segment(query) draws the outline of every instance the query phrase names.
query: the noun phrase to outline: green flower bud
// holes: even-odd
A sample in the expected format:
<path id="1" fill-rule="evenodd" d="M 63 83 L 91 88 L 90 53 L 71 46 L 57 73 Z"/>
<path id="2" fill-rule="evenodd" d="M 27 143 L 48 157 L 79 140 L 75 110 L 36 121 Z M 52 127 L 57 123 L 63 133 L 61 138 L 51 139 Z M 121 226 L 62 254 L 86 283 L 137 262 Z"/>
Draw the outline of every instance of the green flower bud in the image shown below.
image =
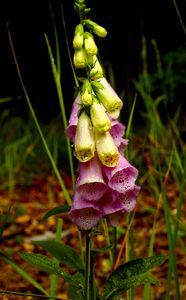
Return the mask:
<path id="1" fill-rule="evenodd" d="M 111 126 L 111 122 L 104 108 L 99 102 L 96 98 L 97 97 L 93 96 L 93 101 L 91 106 L 90 107 L 90 113 L 91 119 L 94 129 L 100 132 L 104 132 L 110 130 Z"/>
<path id="2" fill-rule="evenodd" d="M 107 166 L 108 167 L 114 167 L 118 164 L 119 158 L 119 154 L 118 149 L 115 144 L 113 139 L 109 131 L 102 133 L 95 131 L 96 148 L 98 156 L 103 165 Z"/>
<path id="3" fill-rule="evenodd" d="M 90 119 L 85 111 L 82 111 L 82 112 L 79 117 L 78 120 L 76 131 L 75 140 L 75 153 L 77 158 L 80 162 L 84 162 L 88 161 L 92 158 L 94 157 L 95 147 L 95 141 L 94 137 L 92 124 Z"/>
<path id="4" fill-rule="evenodd" d="M 83 26 L 84 25 L 80 24 L 76 26 L 75 31 L 73 42 L 73 45 L 74 49 L 81 49 L 83 47 L 84 39 L 84 31 Z"/>
<path id="5" fill-rule="evenodd" d="M 89 65 L 93 67 L 91 68 L 90 72 L 90 75 L 91 79 L 96 80 L 102 77 L 103 77 L 103 70 L 96 55 L 94 55 L 92 60 L 88 59 L 88 63 L 90 61 Z"/>
<path id="6" fill-rule="evenodd" d="M 84 24 L 98 36 L 103 38 L 104 37 L 107 35 L 107 32 L 105 28 L 90 20 L 91 19 L 86 19 L 84 22 Z"/>
<path id="7" fill-rule="evenodd" d="M 101 102 L 104 106 L 108 112 L 112 112 L 118 110 L 120 111 L 123 105 L 123 104 L 122 100 L 118 97 L 116 93 L 113 93 L 102 85 L 101 83 L 97 81 L 93 81 L 92 84 L 93 89 L 97 97 Z"/>
<path id="8" fill-rule="evenodd" d="M 88 106 L 92 104 L 92 87 L 90 81 L 87 79 L 86 78 L 82 86 L 81 97 L 82 103 L 86 106 Z"/>
<path id="9" fill-rule="evenodd" d="M 82 48 L 78 50 L 75 50 L 74 55 L 73 61 L 76 68 L 86 68 L 87 64 L 87 58 L 86 53 L 84 49 L 85 48 Z"/>
<path id="10" fill-rule="evenodd" d="M 86 31 L 84 34 L 84 46 L 86 51 L 88 55 L 96 55 L 98 53 L 98 49 L 95 42 L 93 37 L 91 33 L 90 35 L 90 33 Z"/>

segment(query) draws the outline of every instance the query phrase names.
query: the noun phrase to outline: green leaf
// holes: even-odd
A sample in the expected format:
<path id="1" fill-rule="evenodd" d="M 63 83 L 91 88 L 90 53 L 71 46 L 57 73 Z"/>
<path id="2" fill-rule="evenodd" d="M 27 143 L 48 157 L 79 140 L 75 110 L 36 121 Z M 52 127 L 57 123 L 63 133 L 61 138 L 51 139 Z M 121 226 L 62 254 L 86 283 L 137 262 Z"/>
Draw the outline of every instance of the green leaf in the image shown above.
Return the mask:
<path id="1" fill-rule="evenodd" d="M 42 292 L 43 294 L 48 295 L 48 294 L 40 284 L 36 281 L 25 271 L 13 261 L 6 255 L 4 253 L 0 252 L 0 257 L 5 261 L 20 275 L 28 282 L 32 284 L 35 288 Z"/>
<path id="2" fill-rule="evenodd" d="M 50 253 L 61 262 L 62 262 L 69 266 L 74 268 L 75 269 L 80 272 L 84 272 L 84 266 L 80 256 L 73 248 L 63 243 L 53 240 L 48 240 L 44 241 L 35 241 L 34 244 L 36 244 L 40 246 Z"/>
<path id="3" fill-rule="evenodd" d="M 68 299 L 75 300 L 84 300 L 84 287 L 85 283 L 83 274 L 79 273 L 75 273 L 73 276 L 73 278 L 76 282 L 77 284 L 76 286 L 71 284 L 69 284 L 67 294 L 68 292 Z"/>
<path id="4" fill-rule="evenodd" d="M 150 283 L 151 284 L 158 285 L 160 284 L 159 280 L 150 274 L 148 273 L 142 273 L 144 274 L 139 274 L 131 277 L 127 279 L 121 280 L 116 280 L 116 282 L 114 278 L 111 279 L 113 280 L 106 284 L 106 287 L 102 300 L 108 300 L 112 298 L 114 296 L 119 295 L 131 288 L 138 285 Z"/>
<path id="5" fill-rule="evenodd" d="M 115 270 L 112 273 L 108 278 L 106 282 L 105 289 L 105 291 L 101 299 L 103 300 L 107 300 L 114 296 L 114 295 L 118 295 L 137 285 L 149 283 L 154 284 L 159 284 L 159 280 L 157 279 L 147 272 L 154 267 L 162 264 L 165 260 L 165 256 L 151 256 L 151 257 L 135 259 L 128 262 L 127 263 L 120 266 Z"/>
<path id="6" fill-rule="evenodd" d="M 33 253 L 21 252 L 20 255 L 22 258 L 23 259 L 33 266 L 38 268 L 44 271 L 52 274 L 56 274 L 57 276 L 62 277 L 67 281 L 70 282 L 72 281 L 71 276 L 68 272 L 65 271 L 57 265 L 58 264 L 54 262 L 47 257 L 47 256 L 40 254 Z"/>
<path id="7" fill-rule="evenodd" d="M 47 212 L 43 217 L 41 220 L 41 221 L 45 221 L 46 220 L 50 217 L 57 214 L 61 214 L 69 211 L 71 207 L 68 205 L 62 205 L 55 207 Z"/>
<path id="8" fill-rule="evenodd" d="M 106 253 L 112 249 L 114 247 L 111 245 L 107 246 L 104 247 L 99 249 L 95 249 L 91 250 L 91 254 L 93 257 L 100 253 L 104 254 L 105 253 Z"/>

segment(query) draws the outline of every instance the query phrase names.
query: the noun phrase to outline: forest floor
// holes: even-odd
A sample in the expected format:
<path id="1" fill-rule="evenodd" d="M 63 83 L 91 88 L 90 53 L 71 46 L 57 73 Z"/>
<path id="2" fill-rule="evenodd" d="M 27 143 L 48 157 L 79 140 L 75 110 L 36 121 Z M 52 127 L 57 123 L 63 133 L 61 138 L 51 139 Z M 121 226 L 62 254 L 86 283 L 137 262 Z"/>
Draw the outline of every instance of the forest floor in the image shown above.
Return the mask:
<path id="1" fill-rule="evenodd" d="M 52 208 L 59 205 L 66 204 L 64 196 L 54 175 L 49 174 L 34 177 L 29 184 L 24 186 L 16 185 L 12 194 L 12 196 L 3 186 L 0 191 L 0 215 L 4 214 L 11 203 L 10 213 L 0 246 L 0 251 L 4 252 L 41 284 L 46 291 L 49 291 L 50 281 L 50 276 L 46 273 L 28 265 L 19 255 L 19 251 L 25 251 L 46 254 L 39 246 L 32 243 L 32 240 L 37 240 L 54 239 L 56 230 L 57 218 L 62 216 L 63 222 L 62 241 L 80 252 L 78 230 L 76 226 L 69 218 L 67 213 L 50 217 L 43 223 L 41 220 L 45 213 Z M 133 223 L 134 231 L 134 253 L 135 257 L 143 257 L 148 256 L 149 241 L 151 236 L 154 219 L 155 217 L 155 230 L 154 255 L 169 255 L 169 249 L 163 209 L 160 196 L 160 201 L 155 200 L 146 188 L 143 186 L 139 196 Z M 4 261 L 0 258 L 0 290 L 8 291 L 23 292 L 39 294 L 37 289 L 36 289 L 24 279 Z M 177 261 L 177 267 L 180 283 L 180 288 L 182 300 L 186 299 L 186 262 L 184 249 L 178 240 L 175 249 Z M 161 286 L 151 286 L 152 299 L 157 300 L 163 299 L 166 291 L 167 261 L 164 264 L 153 269 L 153 274 L 160 280 Z M 108 262 L 109 258 L 106 254 L 100 254 L 96 260 L 95 269 L 96 279 L 98 286 L 102 287 L 110 271 Z M 166 189 L 168 202 L 173 216 L 177 206 L 178 190 L 173 182 L 168 182 Z M 63 279 L 59 279 L 56 297 L 67 300 L 66 285 Z M 118 235 L 118 251 L 123 240 L 126 227 L 126 219 L 124 218 L 119 225 L 120 229 Z M 9 300 L 34 299 L 31 297 L 23 297 L 4 293 L 0 295 L 0 300 Z M 104 233 L 97 236 L 94 242 L 97 248 L 105 247 L 105 240 Z M 143 286 L 135 288 L 135 300 L 142 300 Z M 70 186 L 70 180 L 67 175 L 61 174 L 68 188 Z M 182 205 L 182 223 L 186 215 L 186 206 Z M 172 285 L 170 299 L 174 299 L 174 283 L 172 279 Z M 182 238 L 186 246 L 186 237 Z M 40 299 L 40 296 L 35 299 Z"/>

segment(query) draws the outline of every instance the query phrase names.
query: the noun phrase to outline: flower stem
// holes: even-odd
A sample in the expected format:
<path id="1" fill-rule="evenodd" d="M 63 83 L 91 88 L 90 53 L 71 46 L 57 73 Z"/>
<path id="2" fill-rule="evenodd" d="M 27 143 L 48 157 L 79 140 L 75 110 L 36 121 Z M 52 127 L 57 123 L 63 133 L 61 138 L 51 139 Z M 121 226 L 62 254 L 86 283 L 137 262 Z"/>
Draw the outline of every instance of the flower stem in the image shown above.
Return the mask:
<path id="1" fill-rule="evenodd" d="M 85 300 L 90 300 L 90 240 L 91 242 L 90 237 L 90 233 L 86 233 L 86 249 L 85 266 Z"/>

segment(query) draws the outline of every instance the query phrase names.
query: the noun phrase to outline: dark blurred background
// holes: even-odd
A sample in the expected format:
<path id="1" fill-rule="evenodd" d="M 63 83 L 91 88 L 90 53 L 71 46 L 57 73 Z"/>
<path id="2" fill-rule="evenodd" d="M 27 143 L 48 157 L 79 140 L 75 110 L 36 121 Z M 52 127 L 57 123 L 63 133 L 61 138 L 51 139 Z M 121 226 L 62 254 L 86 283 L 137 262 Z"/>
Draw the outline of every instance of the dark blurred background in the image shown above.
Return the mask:
<path id="1" fill-rule="evenodd" d="M 44 0 L 20 1 L 7 0 L 0 2 L 0 98 L 14 96 L 15 100 L 7 103 L 0 103 L 0 113 L 8 107 L 12 109 L 12 114 L 19 114 L 26 118 L 28 111 L 25 99 L 16 100 L 17 96 L 24 95 L 19 81 L 8 38 L 7 29 L 8 24 L 23 79 L 34 108 L 40 120 L 47 123 L 60 113 L 59 106 L 44 35 L 47 34 L 55 55 L 55 43 L 53 22 L 50 7 L 52 7 L 58 33 L 61 58 L 61 81 L 67 114 L 69 115 L 74 96 L 74 82 L 68 58 L 62 19 L 62 9 L 65 17 L 66 28 L 72 53 L 73 51 L 71 43 L 76 25 L 79 21 L 79 17 L 74 9 L 72 0 L 54 0 L 48 1 Z M 106 28 L 108 32 L 107 38 L 97 41 L 102 61 L 107 66 L 111 66 L 114 72 L 115 88 L 118 94 L 124 93 L 126 98 L 130 99 L 134 96 L 135 92 L 132 80 L 138 78 L 142 68 L 141 56 L 142 44 L 142 36 L 145 36 L 147 44 L 149 72 L 155 72 L 156 66 L 155 55 L 151 43 L 152 39 L 156 40 L 158 48 L 162 57 L 172 53 L 179 53 L 179 49 L 185 49 L 186 37 L 182 28 L 172 0 L 141 0 L 111 1 L 87 0 L 86 5 L 92 9 L 88 16 L 93 20 Z M 173 112 L 180 101 L 185 101 L 185 82 L 183 77 L 177 87 L 176 103 L 171 103 L 170 108 Z M 178 0 L 177 3 L 183 20 L 185 22 L 186 0 Z M 180 66 L 182 74 L 185 74 L 186 58 L 185 59 L 175 72 L 180 73 L 179 67 Z"/>

